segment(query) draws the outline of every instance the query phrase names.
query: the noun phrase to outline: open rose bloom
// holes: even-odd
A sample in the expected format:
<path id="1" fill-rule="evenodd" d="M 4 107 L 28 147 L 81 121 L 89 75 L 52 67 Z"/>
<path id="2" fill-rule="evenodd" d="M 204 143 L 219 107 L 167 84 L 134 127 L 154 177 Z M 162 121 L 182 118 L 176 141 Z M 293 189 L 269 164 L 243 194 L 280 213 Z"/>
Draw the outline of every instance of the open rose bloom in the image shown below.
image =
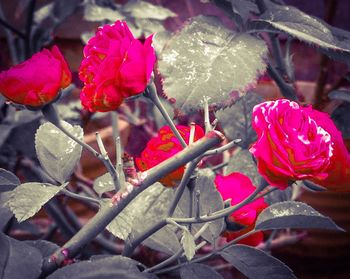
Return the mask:
<path id="1" fill-rule="evenodd" d="M 110 111 L 118 108 L 125 98 L 136 95 L 144 91 L 150 79 L 154 64 L 156 60 L 155 52 L 152 46 L 152 35 L 147 38 L 143 44 L 134 37 L 126 23 L 126 22 L 117 20 L 113 25 L 105 25 L 99 28 L 94 37 L 90 39 L 84 49 L 84 56 L 80 68 L 79 77 L 85 83 L 80 96 L 84 108 L 90 111 Z"/>
<path id="2" fill-rule="evenodd" d="M 280 100 L 265 102 L 256 106 L 253 112 L 253 127 L 258 135 L 258 140 L 253 145 L 250 150 L 256 159 L 258 166 L 258 170 L 269 183 L 282 189 L 286 188 L 292 181 L 307 179 L 312 181 L 331 190 L 340 191 L 350 191 L 350 156 L 343 142 L 341 133 L 337 129 L 328 115 L 308 107 L 303 107 L 296 103 L 285 99 Z"/>
<path id="3" fill-rule="evenodd" d="M 237 172 L 234 172 L 226 176 L 217 175 L 215 179 L 215 183 L 219 192 L 224 200 L 231 199 L 231 206 L 238 204 L 254 192 L 256 188 L 252 183 L 249 177 Z M 262 197 L 261 197 L 237 210 L 229 216 L 229 220 L 246 227 L 239 231 L 231 231 L 227 230 L 224 234 L 228 241 L 232 240 L 248 232 L 254 228 L 255 222 L 260 212 L 268 206 Z M 240 241 L 241 244 L 245 244 L 253 246 L 256 246 L 263 241 L 263 233 L 259 231 Z"/>
<path id="4" fill-rule="evenodd" d="M 14 66 L 8 70 L 0 73 L 0 93 L 15 103 L 35 107 L 40 107 L 54 100 L 59 93 L 59 90 L 68 86 L 71 82 L 71 73 L 66 62 L 58 48 L 55 46 L 50 50 L 45 49 L 40 52 L 35 54 L 29 59 L 20 64 Z"/>

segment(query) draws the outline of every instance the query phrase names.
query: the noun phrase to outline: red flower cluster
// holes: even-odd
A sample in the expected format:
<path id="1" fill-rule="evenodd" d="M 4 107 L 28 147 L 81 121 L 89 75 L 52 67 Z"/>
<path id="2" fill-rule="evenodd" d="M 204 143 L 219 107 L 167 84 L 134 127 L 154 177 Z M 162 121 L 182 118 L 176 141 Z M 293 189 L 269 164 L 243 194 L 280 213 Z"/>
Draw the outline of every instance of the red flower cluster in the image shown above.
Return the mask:
<path id="1" fill-rule="evenodd" d="M 116 109 L 122 103 L 123 99 L 143 92 L 145 89 L 150 78 L 156 59 L 155 52 L 152 46 L 152 35 L 147 38 L 143 44 L 133 36 L 126 23 L 118 20 L 113 25 L 104 25 L 98 29 L 95 36 L 89 40 L 84 49 L 84 58 L 80 67 L 79 77 L 85 84 L 80 96 L 84 108 L 93 111 L 110 111 Z"/>
<path id="2" fill-rule="evenodd" d="M 140 171 L 145 171 L 157 165 L 163 161 L 171 157 L 182 150 L 184 150 L 180 143 L 171 130 L 169 126 L 163 126 L 159 131 L 158 135 L 150 140 L 147 144 L 146 148 L 143 151 L 140 158 L 136 158 L 135 162 Z M 174 187 L 181 179 L 184 172 L 184 166 L 172 172 L 165 177 L 159 181 L 164 185 L 170 187 Z M 190 131 L 190 127 L 178 125 L 176 127 L 186 143 L 189 143 Z M 196 141 L 204 136 L 204 132 L 202 128 L 196 125 L 195 130 L 194 141 Z"/>
<path id="3" fill-rule="evenodd" d="M 71 82 L 71 73 L 66 62 L 58 48 L 55 46 L 50 50 L 45 49 L 40 52 L 35 54 L 29 59 L 19 64 L 14 66 L 8 70 L 0 73 L 0 92 L 8 99 L 16 103 L 33 107 L 40 107 L 54 100 L 57 96 L 60 89 L 68 86 Z"/>
<path id="4" fill-rule="evenodd" d="M 253 127 L 258 135 L 258 141 L 251 147 L 250 151 L 256 158 L 259 172 L 269 183 L 282 189 L 286 188 L 290 183 L 296 180 L 308 179 L 331 190 L 340 191 L 350 191 L 350 156 L 346 149 L 341 135 L 328 115 L 308 107 L 301 107 L 298 103 L 283 99 L 279 99 L 281 100 L 265 102 L 256 106 L 253 111 Z"/>
<path id="5" fill-rule="evenodd" d="M 240 173 L 234 172 L 227 176 L 216 175 L 215 183 L 219 192 L 224 200 L 231 199 L 231 206 L 239 203 L 252 194 L 256 188 L 248 177 Z M 230 241 L 250 231 L 254 228 L 255 222 L 260 212 L 269 205 L 265 203 L 264 198 L 260 198 L 244 206 L 230 215 L 228 219 L 246 227 L 239 231 L 231 231 L 227 230 L 224 235 L 229 242 Z M 239 243 L 254 246 L 256 246 L 263 241 L 263 233 L 259 231 L 241 240 Z"/>

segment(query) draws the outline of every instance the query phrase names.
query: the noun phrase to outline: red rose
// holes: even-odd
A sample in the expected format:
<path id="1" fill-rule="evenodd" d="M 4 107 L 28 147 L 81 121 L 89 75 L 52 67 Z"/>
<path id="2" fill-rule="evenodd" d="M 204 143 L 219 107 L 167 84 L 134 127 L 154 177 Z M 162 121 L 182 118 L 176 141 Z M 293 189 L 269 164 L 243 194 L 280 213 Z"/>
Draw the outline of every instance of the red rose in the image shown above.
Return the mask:
<path id="1" fill-rule="evenodd" d="M 79 77 L 85 83 L 80 96 L 84 108 L 93 111 L 110 111 L 116 109 L 122 102 L 124 98 L 142 93 L 145 89 L 150 78 L 154 65 L 156 59 L 155 52 L 152 46 L 152 35 L 147 38 L 143 44 L 133 36 L 126 23 L 118 20 L 113 25 L 106 25 L 98 29 L 95 36 L 89 40 L 84 49 L 84 58 L 80 67 Z"/>
<path id="2" fill-rule="evenodd" d="M 215 183 L 219 192 L 224 200 L 231 199 L 231 206 L 239 203 L 253 193 L 256 188 L 248 177 L 240 173 L 233 172 L 227 176 L 216 175 Z M 263 197 L 249 203 L 233 213 L 229 217 L 230 220 L 246 227 L 239 231 L 231 231 L 227 230 L 223 235 L 229 241 L 230 241 L 250 231 L 254 228 L 256 220 L 261 211 L 268 206 L 265 202 Z M 257 232 L 243 239 L 238 243 L 256 246 L 263 241 L 263 232 Z"/>
<path id="3" fill-rule="evenodd" d="M 294 102 L 284 99 L 279 99 L 281 100 L 265 102 L 256 106 L 253 111 L 253 127 L 258 135 L 258 141 L 251 147 L 250 151 L 256 158 L 259 172 L 269 183 L 282 189 L 286 188 L 290 183 L 296 180 L 308 179 L 331 190 L 342 191 L 349 191 L 350 187 L 350 156 L 345 147 L 341 134 L 327 114 L 314 110 L 310 107 L 303 107 Z"/>
<path id="4" fill-rule="evenodd" d="M 163 126 L 159 131 L 158 135 L 150 140 L 147 144 L 146 148 L 141 152 L 141 158 L 136 158 L 135 162 L 140 171 L 145 171 L 155 166 L 179 152 L 184 149 L 183 148 L 180 143 L 171 130 L 169 126 Z M 170 187 L 176 186 L 181 179 L 184 172 L 184 166 L 172 172 L 159 181 L 164 185 Z M 186 143 L 189 143 L 190 131 L 190 127 L 178 125 L 176 127 Z M 205 136 L 202 127 L 195 125 L 195 131 L 194 142 Z"/>
<path id="5" fill-rule="evenodd" d="M 40 52 L 35 54 L 29 59 L 19 64 L 12 67 L 8 70 L 0 73 L 0 92 L 8 99 L 16 103 L 33 107 L 40 107 L 50 102 L 56 98 L 60 89 L 68 86 L 71 82 L 71 72 L 70 72 L 67 64 L 58 48 L 55 46 L 50 50 L 45 49 Z"/>

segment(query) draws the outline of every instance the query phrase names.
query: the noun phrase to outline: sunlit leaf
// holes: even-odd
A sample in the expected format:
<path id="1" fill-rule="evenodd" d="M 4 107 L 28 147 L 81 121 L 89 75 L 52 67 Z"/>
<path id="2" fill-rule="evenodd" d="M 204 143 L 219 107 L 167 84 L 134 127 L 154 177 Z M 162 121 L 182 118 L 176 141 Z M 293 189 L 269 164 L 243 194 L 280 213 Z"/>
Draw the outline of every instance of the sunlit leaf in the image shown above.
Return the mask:
<path id="1" fill-rule="evenodd" d="M 105 174 L 96 178 L 93 184 L 93 188 L 98 194 L 101 197 L 103 193 L 110 191 L 115 190 L 115 188 L 113 180 L 109 172 Z"/>
<path id="2" fill-rule="evenodd" d="M 42 124 L 37 131 L 35 138 L 35 144 L 37 155 L 41 165 L 52 178 L 61 183 L 63 183 L 69 178 L 81 156 L 82 146 L 77 143 L 66 135 L 51 123 L 47 122 Z M 83 129 L 79 126 L 74 126 L 62 121 L 62 126 L 77 138 L 81 140 L 83 139 Z"/>
<path id="3" fill-rule="evenodd" d="M 148 2 L 140 0 L 129 0 L 128 3 L 123 6 L 123 11 L 129 14 L 129 16 L 139 19 L 149 19 L 164 20 L 168 18 L 169 17 L 173 17 L 177 15 L 168 9 L 158 5 L 154 5 Z"/>
<path id="4" fill-rule="evenodd" d="M 184 250 L 185 255 L 188 261 L 190 261 L 194 256 L 196 251 L 195 250 L 196 246 L 193 235 L 186 229 L 187 230 L 183 230 L 182 234 L 181 243 Z"/>
<path id="5" fill-rule="evenodd" d="M 186 113 L 196 111 L 202 108 L 201 101 L 205 95 L 210 97 L 210 105 L 214 108 L 221 108 L 232 104 L 249 89 L 254 86 L 260 73 L 264 72 L 266 67 L 264 60 L 267 50 L 266 43 L 262 40 L 245 33 L 239 34 L 224 27 L 220 21 L 214 17 L 199 16 L 194 18 L 179 32 L 169 41 L 158 59 L 159 70 L 163 78 L 163 87 L 166 95 L 176 101 L 175 107 Z"/>
<path id="6" fill-rule="evenodd" d="M 19 223 L 33 216 L 39 211 L 41 207 L 68 185 L 67 183 L 63 185 L 59 186 L 52 185 L 47 183 L 25 183 L 20 185 L 10 192 L 11 196 L 6 205 L 7 205 L 14 214 Z"/>

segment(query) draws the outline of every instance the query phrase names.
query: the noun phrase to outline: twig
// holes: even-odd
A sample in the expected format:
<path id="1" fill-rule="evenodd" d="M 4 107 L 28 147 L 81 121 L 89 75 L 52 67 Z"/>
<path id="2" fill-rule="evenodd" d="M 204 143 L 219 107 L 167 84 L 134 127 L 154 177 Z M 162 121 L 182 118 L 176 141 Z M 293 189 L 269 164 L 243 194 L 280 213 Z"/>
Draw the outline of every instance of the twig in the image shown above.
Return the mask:
<path id="1" fill-rule="evenodd" d="M 59 192 L 65 195 L 74 199 L 76 199 L 85 202 L 97 204 L 99 205 L 100 204 L 98 200 L 94 198 L 89 197 L 80 195 L 72 192 L 66 189 L 63 189 Z"/>
<path id="2" fill-rule="evenodd" d="M 267 71 L 270 76 L 276 83 L 280 89 L 283 96 L 288 99 L 296 101 L 297 99 L 295 92 L 295 91 L 292 84 L 286 82 L 283 78 L 274 67 L 270 64 L 268 64 L 267 69 Z"/>
<path id="3" fill-rule="evenodd" d="M 36 3 L 36 0 L 31 0 L 28 7 L 28 10 L 26 22 L 25 41 L 25 56 L 27 60 L 31 55 L 31 35 L 33 20 L 34 16 L 34 12 Z"/>
<path id="4" fill-rule="evenodd" d="M 209 156 L 214 155 L 221 153 L 222 153 L 227 150 L 228 150 L 233 147 L 238 143 L 241 142 L 241 139 L 238 139 L 234 140 L 227 144 L 221 147 L 211 150 L 207 151 L 205 154 L 205 156 Z"/>
<path id="5" fill-rule="evenodd" d="M 184 149 L 187 145 L 177 129 L 174 123 L 170 117 L 166 110 L 160 101 L 159 97 L 158 97 L 154 83 L 152 83 L 147 87 L 145 96 L 146 96 L 151 99 L 151 100 L 155 105 L 158 109 L 168 124 L 174 134 Z"/>

